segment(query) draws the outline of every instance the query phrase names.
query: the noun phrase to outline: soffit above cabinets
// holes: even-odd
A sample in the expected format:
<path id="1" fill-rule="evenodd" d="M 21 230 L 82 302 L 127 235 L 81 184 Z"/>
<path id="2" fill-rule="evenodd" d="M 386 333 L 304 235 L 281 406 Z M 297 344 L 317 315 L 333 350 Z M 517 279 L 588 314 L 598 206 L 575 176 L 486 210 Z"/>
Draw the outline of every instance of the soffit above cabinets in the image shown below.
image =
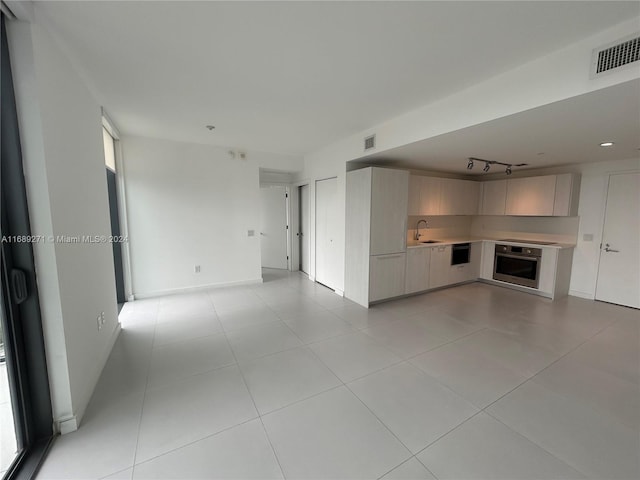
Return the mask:
<path id="1" fill-rule="evenodd" d="M 476 157 L 508 163 L 528 163 L 526 167 L 513 168 L 514 173 L 525 170 L 580 163 L 640 158 L 640 78 L 631 81 L 509 116 L 389 150 L 355 160 L 350 163 L 385 166 L 483 177 L 482 165 L 477 165 L 471 170 L 467 169 L 468 157 Z M 492 167 L 489 174 L 504 173 L 504 168 Z M 613 141 L 615 145 L 606 148 L 600 147 L 600 142 Z"/>

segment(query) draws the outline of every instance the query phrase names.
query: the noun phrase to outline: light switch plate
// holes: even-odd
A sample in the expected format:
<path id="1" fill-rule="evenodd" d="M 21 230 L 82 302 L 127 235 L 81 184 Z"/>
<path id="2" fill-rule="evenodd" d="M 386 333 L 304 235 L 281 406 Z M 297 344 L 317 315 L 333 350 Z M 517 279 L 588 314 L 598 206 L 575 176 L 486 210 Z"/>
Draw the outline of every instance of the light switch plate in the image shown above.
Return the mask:
<path id="1" fill-rule="evenodd" d="M 253 230 L 248 230 L 248 236 L 251 237 L 255 236 L 255 231 Z"/>
<path id="2" fill-rule="evenodd" d="M 592 234 L 583 234 L 583 241 L 588 242 L 592 242 L 594 238 L 594 235 Z"/>

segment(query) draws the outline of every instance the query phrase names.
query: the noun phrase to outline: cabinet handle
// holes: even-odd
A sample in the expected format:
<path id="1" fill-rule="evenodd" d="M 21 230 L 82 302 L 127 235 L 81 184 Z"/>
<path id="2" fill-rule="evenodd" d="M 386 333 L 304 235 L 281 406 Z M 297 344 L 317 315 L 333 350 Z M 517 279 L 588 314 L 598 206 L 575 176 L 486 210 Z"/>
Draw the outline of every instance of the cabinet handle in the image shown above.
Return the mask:
<path id="1" fill-rule="evenodd" d="M 389 255 L 381 255 L 375 257 L 380 260 L 385 259 L 398 258 L 403 256 L 405 254 L 391 254 Z"/>

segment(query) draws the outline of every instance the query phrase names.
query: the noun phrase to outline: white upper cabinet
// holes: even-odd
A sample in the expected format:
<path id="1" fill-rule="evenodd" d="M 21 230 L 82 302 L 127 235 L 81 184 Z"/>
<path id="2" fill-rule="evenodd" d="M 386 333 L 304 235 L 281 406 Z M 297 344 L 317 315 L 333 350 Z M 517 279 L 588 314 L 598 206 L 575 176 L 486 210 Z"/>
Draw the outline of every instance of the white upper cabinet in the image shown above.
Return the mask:
<path id="1" fill-rule="evenodd" d="M 409 186 L 409 215 L 422 215 L 426 216 L 443 215 L 474 215 L 478 213 L 479 193 L 479 182 L 454 179 L 434 177 L 419 176 L 411 175 Z"/>
<path id="2" fill-rule="evenodd" d="M 441 190 L 439 215 L 475 215 L 478 213 L 479 193 L 479 183 L 474 181 L 443 178 L 440 179 Z"/>
<path id="3" fill-rule="evenodd" d="M 551 175 L 549 176 L 544 176 L 510 179 L 508 180 L 507 187 L 506 207 L 505 212 L 506 215 L 528 216 L 553 216 L 554 198 L 555 194 L 556 176 Z"/>
<path id="4" fill-rule="evenodd" d="M 401 252 L 406 251 L 407 233 L 407 211 L 409 176 L 407 171 L 378 168 L 372 168 L 371 198 L 371 220 L 370 255 L 377 255 Z"/>
<path id="5" fill-rule="evenodd" d="M 507 188 L 507 180 L 496 180 L 494 181 L 487 181 L 482 183 L 482 196 L 479 214 L 481 215 L 505 215 Z"/>
<path id="6" fill-rule="evenodd" d="M 574 174 L 553 175 L 510 179 L 507 180 L 507 189 L 505 215 L 533 216 L 573 216 L 577 214 L 577 204 L 579 189 L 579 177 Z"/>

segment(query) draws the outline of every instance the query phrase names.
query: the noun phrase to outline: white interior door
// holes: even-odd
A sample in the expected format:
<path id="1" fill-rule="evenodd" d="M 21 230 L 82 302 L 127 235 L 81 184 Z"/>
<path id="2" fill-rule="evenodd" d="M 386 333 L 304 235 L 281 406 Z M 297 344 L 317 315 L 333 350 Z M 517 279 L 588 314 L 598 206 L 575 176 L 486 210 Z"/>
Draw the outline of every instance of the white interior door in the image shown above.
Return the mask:
<path id="1" fill-rule="evenodd" d="M 638 207 L 640 203 L 640 173 L 611 175 L 609 181 L 604 226 L 595 299 L 636 308 L 640 308 L 640 218 Z"/>
<path id="2" fill-rule="evenodd" d="M 298 234 L 299 238 L 300 266 L 299 265 L 300 270 L 307 274 L 309 273 L 309 202 L 309 185 L 304 185 L 299 188 L 299 230 Z"/>
<path id="3" fill-rule="evenodd" d="M 261 244 L 262 267 L 268 268 L 287 269 L 287 223 L 286 200 L 286 189 L 282 186 L 272 186 L 260 188 L 261 202 L 260 212 L 261 220 L 260 232 Z"/>
<path id="4" fill-rule="evenodd" d="M 336 289 L 337 268 L 336 241 L 335 243 L 336 232 L 335 217 L 337 189 L 337 179 L 334 177 L 326 180 L 316 181 L 316 242 L 315 247 L 316 275 L 315 280 L 330 288 Z"/>

